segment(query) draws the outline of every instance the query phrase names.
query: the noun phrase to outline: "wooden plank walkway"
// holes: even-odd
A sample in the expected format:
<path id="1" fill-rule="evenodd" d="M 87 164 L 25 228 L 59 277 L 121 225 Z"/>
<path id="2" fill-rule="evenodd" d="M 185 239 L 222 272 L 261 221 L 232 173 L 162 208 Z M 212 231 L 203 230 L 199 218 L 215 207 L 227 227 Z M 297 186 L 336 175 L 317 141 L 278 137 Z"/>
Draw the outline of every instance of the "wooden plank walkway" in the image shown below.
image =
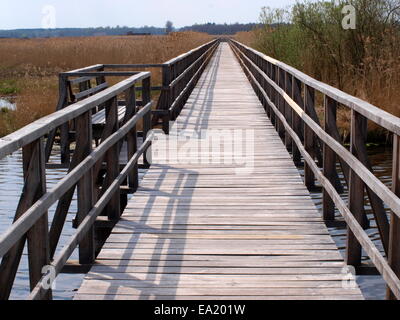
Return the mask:
<path id="1" fill-rule="evenodd" d="M 178 129 L 253 129 L 254 137 L 248 139 L 247 143 L 254 146 L 254 167 L 252 172 L 238 172 L 239 164 L 170 164 L 154 163 L 143 179 L 138 191 L 129 202 L 122 220 L 117 224 L 76 295 L 75 299 L 287 299 L 295 300 L 310 299 L 363 299 L 359 288 L 347 289 L 342 286 L 344 261 L 320 216 L 290 156 L 267 117 L 263 108 L 228 45 L 222 43 L 174 125 Z"/>

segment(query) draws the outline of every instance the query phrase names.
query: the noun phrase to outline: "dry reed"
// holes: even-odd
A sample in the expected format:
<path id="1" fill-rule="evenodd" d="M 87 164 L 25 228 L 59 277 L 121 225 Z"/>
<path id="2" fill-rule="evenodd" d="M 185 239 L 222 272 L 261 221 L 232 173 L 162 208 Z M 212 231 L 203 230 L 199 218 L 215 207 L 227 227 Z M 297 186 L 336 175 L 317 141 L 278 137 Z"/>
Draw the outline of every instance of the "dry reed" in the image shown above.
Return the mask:
<path id="1" fill-rule="evenodd" d="M 188 32 L 184 32 L 161 36 L 124 36 L 36 39 L 0 39 L 0 83 L 11 80 L 16 83 L 18 94 L 16 98 L 17 110 L 0 113 L 0 136 L 7 134 L 37 119 L 54 111 L 58 96 L 58 84 L 57 77 L 58 73 L 95 64 L 126 64 L 161 63 L 211 40 L 211 36 L 202 33 Z M 160 75 L 155 74 L 152 80 L 155 84 L 160 82 Z"/>

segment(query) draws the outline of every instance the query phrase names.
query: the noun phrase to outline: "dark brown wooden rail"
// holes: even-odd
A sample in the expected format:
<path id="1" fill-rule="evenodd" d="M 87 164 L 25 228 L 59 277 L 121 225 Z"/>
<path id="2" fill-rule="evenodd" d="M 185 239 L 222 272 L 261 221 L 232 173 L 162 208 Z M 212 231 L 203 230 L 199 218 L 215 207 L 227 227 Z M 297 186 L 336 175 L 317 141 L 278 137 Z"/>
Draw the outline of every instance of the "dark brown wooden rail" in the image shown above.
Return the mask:
<path id="1" fill-rule="evenodd" d="M 29 274 L 32 299 L 51 299 L 51 289 L 43 286 L 49 274 L 43 275 L 43 267 L 50 266 L 56 276 L 65 269 L 71 269 L 67 262 L 75 248 L 79 246 L 79 259 L 78 270 L 85 270 L 93 261 L 109 231 L 119 219 L 126 205 L 127 195 L 136 192 L 139 182 L 139 166 L 150 167 L 146 155 L 152 143 L 148 134 L 152 127 L 158 125 L 158 118 L 164 119 L 163 127 L 168 132 L 168 122 L 177 115 L 220 41 L 215 40 L 162 64 L 96 65 L 59 74 L 59 101 L 55 112 L 5 137 L 0 140 L 0 159 L 22 148 L 23 156 L 23 167 L 25 183 L 13 224 L 0 238 L 0 300 L 9 299 L 25 244 L 28 245 Z M 59 242 L 75 191 L 77 194 L 78 211 L 74 221 L 75 233 L 57 254 Z M 46 168 L 68 168 L 68 174 L 49 191 L 46 186 Z M 163 68 L 163 87 L 151 87 L 150 72 L 128 71 L 146 68 Z M 57 134 L 60 134 L 61 164 L 49 162 Z M 152 110 L 151 91 L 162 91 L 156 110 Z M 47 211 L 56 203 L 56 210 L 49 230 Z M 122 77 L 127 78 L 111 87 L 107 82 L 107 77 Z M 94 123 L 99 117 L 103 118 L 100 130 Z M 139 123 L 143 131 L 138 132 Z"/>
<path id="2" fill-rule="evenodd" d="M 144 137 L 150 129 L 151 119 L 150 82 L 150 72 L 141 72 L 93 96 L 71 105 L 35 122 L 0 140 L 0 159 L 5 156 L 22 148 L 25 183 L 16 214 L 14 223 L 0 239 L 0 255 L 2 259 L 0 269 L 0 299 L 8 299 L 26 241 L 28 245 L 29 273 L 31 290 L 38 289 L 32 294 L 41 298 L 51 298 L 51 290 L 45 290 L 37 285 L 42 277 L 42 267 L 53 264 L 56 275 L 60 272 L 75 248 L 79 246 L 80 263 L 85 264 L 91 263 L 95 259 L 94 222 L 99 215 L 105 215 L 109 221 L 117 221 L 123 209 L 120 192 L 122 186 L 133 189 L 138 187 L 138 160 L 149 149 L 151 142 L 149 137 L 138 147 L 136 127 L 139 121 L 143 121 Z M 50 190 L 46 190 L 46 165 L 44 155 L 44 137 L 55 128 L 73 122 L 76 129 L 75 146 L 68 174 Z M 54 256 L 75 189 L 78 195 L 77 230 L 59 254 Z M 104 103 L 106 114 L 106 123 L 99 146 L 93 149 L 91 115 L 93 109 Z M 120 127 L 117 115 L 117 97 L 121 94 L 125 95 L 127 112 Z M 47 210 L 57 202 L 57 209 L 50 229 L 48 230 Z M 123 169 L 119 168 L 119 154 L 124 146 L 129 159 Z M 142 87 L 142 106 L 137 105 L 135 88 L 140 82 Z M 101 180 L 96 179 L 102 169 Z"/>
<path id="3" fill-rule="evenodd" d="M 316 178 L 323 187 L 323 217 L 328 222 L 335 220 L 335 207 L 343 215 L 348 227 L 346 253 L 347 263 L 356 267 L 361 266 L 362 248 L 366 252 L 388 285 L 388 298 L 400 298 L 400 222 L 399 176 L 400 156 L 399 151 L 400 119 L 370 104 L 314 79 L 295 69 L 279 61 L 273 59 L 232 39 L 230 44 L 264 106 L 266 111 L 287 147 L 291 151 L 295 162 L 299 162 L 303 157 L 305 173 L 305 184 L 310 188 L 314 186 Z M 367 126 L 369 120 L 392 133 L 394 138 L 393 177 L 393 190 L 389 189 L 374 175 L 368 157 L 366 148 Z M 387 258 L 382 255 L 369 238 L 364 229 L 368 227 L 366 223 L 364 193 L 367 193 L 376 221 Z M 337 112 L 339 108 L 349 108 L 351 112 L 351 145 L 349 151 L 342 143 L 337 125 Z M 349 204 L 345 203 L 339 193 L 344 190 L 338 183 L 336 162 L 341 164 L 349 192 Z M 323 113 L 324 125 L 320 123 L 316 108 L 318 94 L 323 96 L 324 115 Z M 384 202 L 392 211 L 390 223 L 385 211 Z"/>
<path id="4" fill-rule="evenodd" d="M 162 125 L 164 131 L 168 133 L 170 120 L 174 120 L 191 92 L 213 53 L 218 45 L 220 40 L 216 39 L 162 64 L 99 64 L 59 74 L 59 99 L 56 110 L 61 110 L 67 106 L 79 101 L 104 90 L 109 87 L 108 77 L 127 77 L 140 73 L 136 71 L 128 71 L 133 69 L 140 70 L 151 68 L 160 68 L 162 72 L 162 86 L 152 86 L 151 91 L 161 91 L 156 108 L 153 112 L 153 126 Z M 57 132 L 60 136 L 61 152 L 60 151 L 62 167 L 68 166 L 71 160 L 70 155 L 70 146 L 74 141 L 75 128 L 69 123 L 64 123 L 61 127 L 51 131 L 46 143 L 46 161 L 49 160 Z M 92 113 L 102 113 L 93 120 L 103 124 L 105 119 L 104 112 L 104 106 L 98 106 Z M 120 114 L 122 119 L 125 112 L 125 106 L 124 101 L 119 101 Z M 97 131 L 102 131 L 102 125 L 98 125 L 101 129 L 94 132 L 94 138 L 98 139 Z M 139 87 L 135 89 L 139 92 L 143 89 Z"/>

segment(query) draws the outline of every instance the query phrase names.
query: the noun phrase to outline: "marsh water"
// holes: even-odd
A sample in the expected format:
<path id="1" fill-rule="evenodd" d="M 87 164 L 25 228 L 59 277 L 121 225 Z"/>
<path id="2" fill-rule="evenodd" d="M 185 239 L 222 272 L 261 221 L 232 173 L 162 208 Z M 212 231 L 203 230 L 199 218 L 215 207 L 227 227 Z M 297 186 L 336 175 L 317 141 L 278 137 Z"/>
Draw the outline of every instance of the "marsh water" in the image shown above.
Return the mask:
<path id="1" fill-rule="evenodd" d="M 23 184 L 23 177 L 21 165 L 22 159 L 21 152 L 17 152 L 12 155 L 6 157 L 0 160 L 0 235 L 12 224 L 15 212 L 21 192 Z M 390 187 L 391 181 L 392 154 L 390 148 L 378 147 L 369 150 L 370 158 L 377 176 L 386 184 Z M 71 299 L 83 279 L 83 275 L 62 274 L 57 277 L 55 289 L 53 293 L 55 299 Z M 357 280 L 366 299 L 383 299 L 385 295 L 385 285 L 380 276 L 358 276 Z M 29 288 L 28 265 L 26 252 L 25 251 L 17 275 L 15 285 L 12 292 L 11 299 L 23 299 L 27 297 Z M 72 220 L 76 211 L 76 197 L 74 197 L 63 233 L 60 242 L 61 246 L 73 233 L 72 224 Z M 66 169 L 58 169 L 56 170 L 47 170 L 47 185 L 48 189 L 55 185 L 66 173 Z M 329 228 L 335 241 L 343 254 L 346 240 L 346 229 Z M 381 249 L 377 228 L 373 220 L 372 213 L 368 211 L 372 228 L 368 230 L 369 234 L 379 248 Z M 313 192 L 312 196 L 317 206 L 321 209 L 322 199 L 321 193 Z M 49 212 L 49 221 L 51 221 L 55 210 L 54 206 Z M 72 259 L 77 260 L 77 252 L 74 252 Z M 363 259 L 367 260 L 366 255 Z"/>
<path id="2" fill-rule="evenodd" d="M 4 107 L 4 109 L 15 110 L 16 106 L 15 104 L 7 99 L 4 99 L 0 98 L 0 109 L 1 111 Z"/>

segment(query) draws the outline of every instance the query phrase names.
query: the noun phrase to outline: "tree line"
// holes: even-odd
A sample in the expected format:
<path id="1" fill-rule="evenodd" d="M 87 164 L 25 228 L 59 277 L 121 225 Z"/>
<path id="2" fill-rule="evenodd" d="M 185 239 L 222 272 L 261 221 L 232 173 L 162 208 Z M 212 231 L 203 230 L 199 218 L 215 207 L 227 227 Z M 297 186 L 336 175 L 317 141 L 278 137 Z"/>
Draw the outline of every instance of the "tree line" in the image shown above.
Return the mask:
<path id="1" fill-rule="evenodd" d="M 234 23 L 236 24 L 216 24 L 214 23 L 198 24 L 181 28 L 173 28 L 173 23 L 168 20 L 166 27 L 162 28 L 163 27 L 146 26 L 138 28 L 133 28 L 125 26 L 89 28 L 67 28 L 45 29 L 27 29 L 5 30 L 0 30 L 0 38 L 41 38 L 64 37 L 95 36 L 133 35 L 138 34 L 144 34 L 161 35 L 175 31 L 191 31 L 202 32 L 215 35 L 229 34 L 231 35 L 241 31 L 249 31 L 254 29 L 258 25 L 254 23 L 244 24 Z"/>

